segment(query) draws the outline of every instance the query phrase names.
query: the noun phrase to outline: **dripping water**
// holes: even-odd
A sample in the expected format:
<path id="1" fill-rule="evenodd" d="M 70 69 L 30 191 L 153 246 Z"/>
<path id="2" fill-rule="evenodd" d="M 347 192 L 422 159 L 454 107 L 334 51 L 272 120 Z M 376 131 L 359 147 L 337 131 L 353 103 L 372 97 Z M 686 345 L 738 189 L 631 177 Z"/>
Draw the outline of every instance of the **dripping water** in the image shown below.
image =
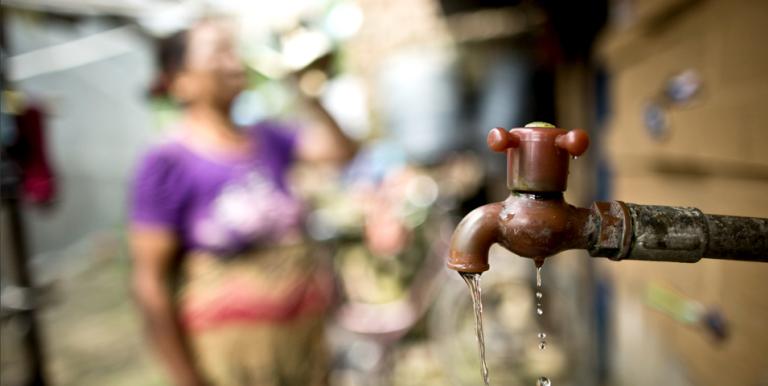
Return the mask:
<path id="1" fill-rule="evenodd" d="M 539 324 L 541 327 L 541 318 L 544 312 L 542 305 L 543 299 L 541 270 L 543 263 L 543 259 L 535 259 L 536 267 L 536 287 L 535 298 L 536 306 L 536 315 L 539 320 Z M 547 346 L 546 338 L 547 336 L 545 332 L 541 331 L 537 334 L 538 341 L 539 339 L 538 346 L 539 350 L 544 350 Z M 540 377 L 537 381 L 537 386 L 551 386 L 551 381 L 545 377 Z"/>

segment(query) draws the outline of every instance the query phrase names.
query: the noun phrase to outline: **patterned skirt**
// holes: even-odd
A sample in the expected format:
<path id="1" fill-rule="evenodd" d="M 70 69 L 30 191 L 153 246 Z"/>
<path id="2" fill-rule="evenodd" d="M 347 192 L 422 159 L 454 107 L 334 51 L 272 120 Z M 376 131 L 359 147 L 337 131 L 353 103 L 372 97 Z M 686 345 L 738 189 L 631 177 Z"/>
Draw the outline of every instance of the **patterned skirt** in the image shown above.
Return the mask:
<path id="1" fill-rule="evenodd" d="M 213 385 L 254 385 L 325 385 L 328 371 L 324 329 L 325 314 L 333 295 L 332 275 L 329 270 L 321 269 L 318 260 L 304 243 L 257 250 L 234 257 L 223 258 L 204 252 L 190 252 L 182 263 L 182 277 L 177 294 L 177 302 L 182 323 L 188 332 L 191 347 L 200 367 Z"/>

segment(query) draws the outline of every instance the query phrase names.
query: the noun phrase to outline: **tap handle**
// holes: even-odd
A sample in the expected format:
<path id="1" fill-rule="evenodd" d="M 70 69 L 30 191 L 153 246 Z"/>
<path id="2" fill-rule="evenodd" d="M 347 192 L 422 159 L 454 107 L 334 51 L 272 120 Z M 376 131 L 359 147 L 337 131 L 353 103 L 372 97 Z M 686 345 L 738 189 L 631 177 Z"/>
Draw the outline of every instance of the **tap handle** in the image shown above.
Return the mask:
<path id="1" fill-rule="evenodd" d="M 572 156 L 576 157 L 582 155 L 587 150 L 590 141 L 587 133 L 581 129 L 575 129 L 558 136 L 555 140 L 555 145 L 560 148 L 568 152 Z M 489 146 L 490 144 L 490 133 L 489 135 Z"/>
<path id="2" fill-rule="evenodd" d="M 520 144 L 520 138 L 516 135 L 499 126 L 490 131 L 487 137 L 487 144 L 490 149 L 496 152 L 504 152 L 510 148 L 517 148 Z"/>

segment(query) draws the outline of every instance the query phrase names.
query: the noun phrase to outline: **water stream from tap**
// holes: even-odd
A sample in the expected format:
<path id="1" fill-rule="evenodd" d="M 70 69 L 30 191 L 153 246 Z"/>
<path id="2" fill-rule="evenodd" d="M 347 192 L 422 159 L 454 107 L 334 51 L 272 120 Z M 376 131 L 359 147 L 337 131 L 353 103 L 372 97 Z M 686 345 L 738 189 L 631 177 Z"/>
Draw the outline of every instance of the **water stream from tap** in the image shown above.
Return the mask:
<path id="1" fill-rule="evenodd" d="M 459 273 L 469 288 L 472 297 L 476 326 L 476 332 L 480 355 L 481 363 L 481 372 L 485 386 L 490 386 L 489 375 L 485 354 L 485 346 L 482 315 L 482 301 L 481 297 L 482 293 L 480 283 L 480 273 L 463 273 Z"/>

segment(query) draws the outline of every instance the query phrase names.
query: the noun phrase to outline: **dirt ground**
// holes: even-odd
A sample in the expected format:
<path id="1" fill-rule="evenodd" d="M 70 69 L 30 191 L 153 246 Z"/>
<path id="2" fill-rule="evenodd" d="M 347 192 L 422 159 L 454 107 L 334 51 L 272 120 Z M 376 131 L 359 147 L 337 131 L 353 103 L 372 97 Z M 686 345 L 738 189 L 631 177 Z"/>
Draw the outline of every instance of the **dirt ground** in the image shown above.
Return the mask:
<path id="1" fill-rule="evenodd" d="M 139 386 L 166 385 L 163 377 L 144 345 L 140 323 L 127 290 L 128 262 L 114 259 L 99 262 L 70 278 L 58 280 L 52 292 L 52 298 L 40 316 L 47 363 L 48 377 L 53 385 L 102 386 L 134 385 Z M 20 356 L 17 331 L 20 327 L 11 321 L 2 325 L 2 375 L 0 379 L 1 386 L 14 386 L 20 384 L 24 376 L 24 366 Z"/>

